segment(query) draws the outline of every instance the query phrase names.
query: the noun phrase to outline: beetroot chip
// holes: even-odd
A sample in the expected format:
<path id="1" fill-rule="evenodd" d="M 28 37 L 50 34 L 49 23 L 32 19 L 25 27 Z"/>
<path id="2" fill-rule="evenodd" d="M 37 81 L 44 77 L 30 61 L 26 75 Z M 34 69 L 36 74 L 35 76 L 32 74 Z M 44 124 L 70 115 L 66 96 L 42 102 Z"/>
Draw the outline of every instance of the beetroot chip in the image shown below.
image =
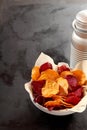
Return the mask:
<path id="1" fill-rule="evenodd" d="M 68 82 L 69 86 L 69 90 L 71 91 L 75 91 L 78 87 L 78 82 L 75 76 L 71 75 L 67 75 L 66 78 Z"/>
<path id="2" fill-rule="evenodd" d="M 48 62 L 45 63 L 40 66 L 40 72 L 44 71 L 48 69 L 52 69 L 52 64 Z"/>
<path id="3" fill-rule="evenodd" d="M 33 92 L 39 95 L 41 95 L 41 90 L 45 83 L 45 80 L 41 80 L 39 81 L 32 81 L 31 83 Z"/>
<path id="4" fill-rule="evenodd" d="M 66 102 L 74 105 L 78 104 L 81 99 L 80 97 L 74 95 L 70 95 L 72 96 L 68 96 L 66 99 Z"/>
<path id="5" fill-rule="evenodd" d="M 61 65 L 63 66 L 58 67 L 58 72 L 59 74 L 64 71 L 70 71 L 70 69 L 65 65 Z"/>
<path id="6" fill-rule="evenodd" d="M 45 104 L 44 103 L 44 99 L 40 94 L 38 97 L 37 95 L 34 99 L 34 101 L 40 104 L 41 105 Z"/>
<path id="7" fill-rule="evenodd" d="M 69 93 L 68 96 L 76 96 L 82 98 L 83 96 L 83 87 L 80 86 L 77 90 L 74 91 Z"/>

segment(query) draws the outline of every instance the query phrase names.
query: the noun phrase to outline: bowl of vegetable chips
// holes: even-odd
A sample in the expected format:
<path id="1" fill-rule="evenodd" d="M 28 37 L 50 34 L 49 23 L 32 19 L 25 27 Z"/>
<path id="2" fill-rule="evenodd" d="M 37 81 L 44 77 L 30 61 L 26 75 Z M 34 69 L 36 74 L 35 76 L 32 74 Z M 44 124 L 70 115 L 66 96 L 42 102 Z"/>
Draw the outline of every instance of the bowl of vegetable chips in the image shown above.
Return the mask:
<path id="1" fill-rule="evenodd" d="M 49 114 L 58 116 L 67 115 L 77 112 L 79 113 L 83 112 L 86 108 L 87 102 L 87 80 L 85 72 L 81 69 L 75 68 L 70 68 L 68 64 L 63 62 L 59 62 L 58 64 L 55 64 L 52 58 L 49 56 L 43 53 L 41 53 L 37 59 L 34 66 L 32 67 L 31 74 L 31 80 L 27 83 L 25 83 L 25 88 L 28 93 L 33 104 L 39 109 L 44 112 Z"/>

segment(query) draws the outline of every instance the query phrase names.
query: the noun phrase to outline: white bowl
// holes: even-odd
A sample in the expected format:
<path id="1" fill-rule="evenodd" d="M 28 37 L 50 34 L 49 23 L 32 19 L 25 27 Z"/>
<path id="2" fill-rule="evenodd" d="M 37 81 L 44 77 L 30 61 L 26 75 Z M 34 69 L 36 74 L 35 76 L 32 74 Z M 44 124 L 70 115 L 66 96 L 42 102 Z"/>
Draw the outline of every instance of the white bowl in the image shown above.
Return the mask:
<path id="1" fill-rule="evenodd" d="M 30 98 L 32 102 L 37 108 L 46 113 L 53 115 L 60 116 L 72 114 L 76 112 L 81 113 L 82 112 L 86 109 L 87 101 L 87 86 L 86 84 L 85 89 L 84 94 L 85 92 L 84 96 L 79 103 L 72 108 L 68 109 L 58 110 L 52 110 L 50 111 L 46 108 L 42 106 L 35 102 L 34 103 L 34 99 L 31 87 L 31 81 L 27 83 L 26 82 L 25 87 L 26 90 L 29 94 Z M 58 69 L 57 68 L 57 66 L 54 62 L 53 59 L 47 55 L 43 53 L 42 52 L 36 61 L 35 64 L 37 66 L 39 66 L 44 63 L 49 61 L 52 65 L 54 70 Z M 79 63 L 75 66 L 75 69 L 81 69 L 86 75 L 87 77 L 87 72 L 85 68 L 86 68 L 87 64 L 87 61 L 83 61 Z M 65 64 L 66 66 L 69 65 L 63 62 L 59 63 L 58 65 Z"/>

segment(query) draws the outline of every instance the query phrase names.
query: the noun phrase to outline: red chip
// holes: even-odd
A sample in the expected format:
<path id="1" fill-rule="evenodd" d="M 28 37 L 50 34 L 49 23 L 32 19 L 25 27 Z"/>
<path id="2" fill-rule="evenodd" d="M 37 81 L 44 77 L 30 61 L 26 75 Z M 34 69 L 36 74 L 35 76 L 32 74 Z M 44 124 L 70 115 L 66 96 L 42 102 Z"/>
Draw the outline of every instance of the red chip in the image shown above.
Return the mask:
<path id="1" fill-rule="evenodd" d="M 78 104 L 78 102 L 82 99 L 79 97 L 74 95 L 70 95 L 72 96 L 68 96 L 66 99 L 66 102 L 74 105 Z"/>
<path id="2" fill-rule="evenodd" d="M 44 71 L 48 69 L 52 69 L 52 64 L 48 62 L 45 63 L 40 66 L 40 72 Z"/>
<path id="3" fill-rule="evenodd" d="M 67 95 L 70 96 L 76 96 L 82 98 L 83 96 L 83 87 L 79 87 L 78 89 L 73 92 L 71 92 Z"/>
<path id="4" fill-rule="evenodd" d="M 41 90 L 45 83 L 45 80 L 41 80 L 39 81 L 32 81 L 31 83 L 33 92 L 39 95 L 41 95 Z"/>
<path id="5" fill-rule="evenodd" d="M 80 101 L 83 96 L 83 88 L 81 87 L 79 88 L 73 92 L 70 92 L 67 96 L 66 101 L 67 103 L 71 103 L 71 104 L 75 105 Z"/>
<path id="6" fill-rule="evenodd" d="M 64 71 L 70 71 L 70 69 L 65 65 L 61 65 L 63 66 L 58 67 L 58 72 L 59 74 Z"/>
<path id="7" fill-rule="evenodd" d="M 34 99 L 34 101 L 42 105 L 43 105 L 44 101 L 44 99 L 40 94 L 38 97 L 37 95 Z"/>
<path id="8" fill-rule="evenodd" d="M 69 86 L 69 90 L 71 91 L 75 91 L 78 87 L 78 82 L 75 76 L 71 75 L 67 75 L 66 78 L 68 82 Z"/>

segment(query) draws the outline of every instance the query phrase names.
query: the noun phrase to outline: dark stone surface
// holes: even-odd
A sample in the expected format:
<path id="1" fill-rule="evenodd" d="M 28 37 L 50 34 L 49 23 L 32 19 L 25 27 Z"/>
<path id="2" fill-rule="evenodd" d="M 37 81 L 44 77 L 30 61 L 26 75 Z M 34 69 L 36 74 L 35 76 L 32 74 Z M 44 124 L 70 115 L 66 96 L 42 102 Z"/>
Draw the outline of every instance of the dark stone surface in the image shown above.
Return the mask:
<path id="1" fill-rule="evenodd" d="M 87 130 L 87 110 L 80 114 L 75 114 L 67 116 L 61 117 L 53 116 L 46 114 L 35 108 L 31 102 L 28 94 L 25 90 L 24 88 L 24 84 L 30 80 L 31 69 L 40 53 L 43 52 L 49 55 L 54 59 L 55 63 L 62 61 L 69 63 L 70 51 L 71 38 L 72 30 L 72 22 L 75 17 L 76 13 L 81 10 L 86 8 L 87 4 L 83 3 L 76 3 L 76 5 L 74 1 L 74 3 L 66 3 L 62 4 L 58 3 L 52 4 L 41 4 L 19 5 L 15 5 L 9 6 L 9 7 L 3 14 L 3 21 L 4 21 L 2 25 L 0 25 L 0 130 L 4 129 L 3 128 L 11 130 L 14 129 L 23 129 L 36 130 L 34 129 L 41 130 Z"/>

